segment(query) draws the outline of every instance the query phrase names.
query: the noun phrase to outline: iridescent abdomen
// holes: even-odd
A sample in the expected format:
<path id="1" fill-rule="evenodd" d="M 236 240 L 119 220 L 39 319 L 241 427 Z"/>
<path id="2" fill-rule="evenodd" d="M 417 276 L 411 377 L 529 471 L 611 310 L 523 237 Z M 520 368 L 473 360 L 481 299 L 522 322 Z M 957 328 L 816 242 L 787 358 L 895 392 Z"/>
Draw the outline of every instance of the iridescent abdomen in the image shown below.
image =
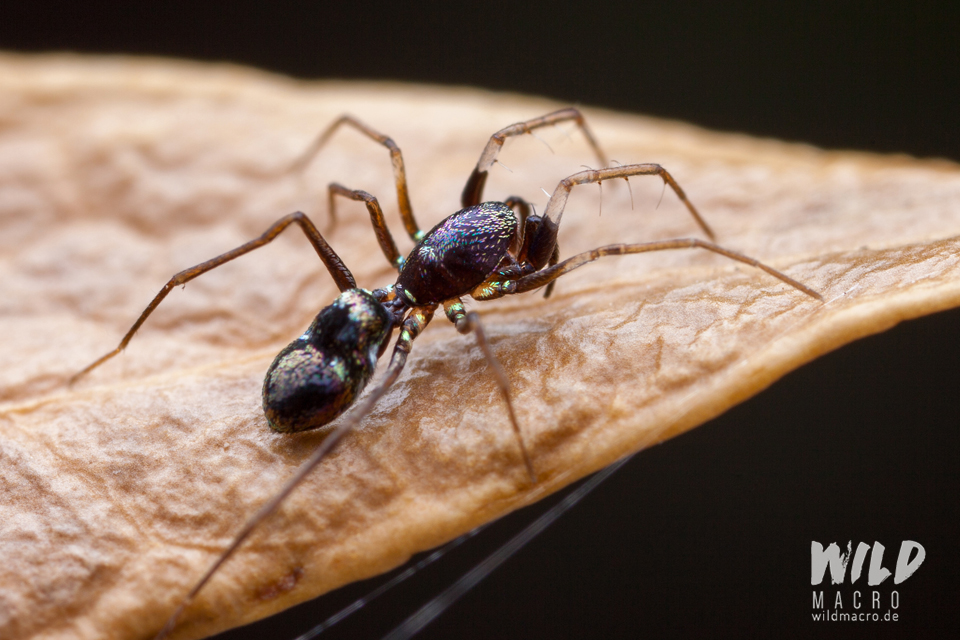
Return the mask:
<path id="1" fill-rule="evenodd" d="M 517 220 L 512 210 L 503 203 L 487 202 L 456 212 L 437 225 L 418 243 L 407 259 L 397 281 L 398 289 L 413 305 L 428 305 L 467 294 L 494 272 L 509 249 L 517 232 Z"/>
<path id="2" fill-rule="evenodd" d="M 303 431 L 323 426 L 339 416 L 351 406 L 374 373 L 376 362 L 391 333 L 392 321 L 386 310 L 369 292 L 359 289 L 344 291 L 331 305 L 322 310 L 305 333 L 280 352 L 267 372 L 263 389 L 263 407 L 270 427 L 279 432 Z"/>

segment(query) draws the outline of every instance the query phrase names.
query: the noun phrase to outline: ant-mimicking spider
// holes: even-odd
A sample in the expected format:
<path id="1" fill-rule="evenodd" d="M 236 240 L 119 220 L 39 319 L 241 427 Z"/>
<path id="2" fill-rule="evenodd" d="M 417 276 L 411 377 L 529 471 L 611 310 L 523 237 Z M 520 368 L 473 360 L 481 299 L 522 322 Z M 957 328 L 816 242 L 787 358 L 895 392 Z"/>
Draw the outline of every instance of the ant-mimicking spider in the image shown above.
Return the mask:
<path id="1" fill-rule="evenodd" d="M 507 138 L 529 133 L 538 128 L 572 120 L 577 125 L 604 166 L 605 157 L 578 109 L 568 108 L 504 128 L 491 136 L 462 192 L 460 209 L 424 233 L 413 216 L 401 152 L 393 140 L 350 116 L 342 116 L 322 132 L 293 167 L 303 168 L 342 125 L 351 127 L 390 150 L 402 223 L 415 246 L 406 259 L 399 253 L 376 196 L 332 182 L 328 187 L 331 223 L 335 222 L 335 198 L 340 197 L 363 202 L 368 210 L 380 248 L 398 274 L 396 283 L 369 291 L 358 287 L 352 274 L 304 212 L 295 212 L 277 220 L 258 238 L 171 277 L 114 349 L 72 377 L 71 383 L 122 351 L 171 289 L 271 242 L 290 225 L 300 226 L 342 293 L 328 306 L 320 311 L 306 332 L 281 351 L 267 371 L 262 391 L 264 412 L 270 427 L 279 432 L 296 432 L 322 427 L 339 417 L 354 404 L 373 375 L 378 359 L 385 351 L 395 328 L 399 332 L 385 376 L 357 408 L 336 426 L 282 488 L 256 512 L 180 603 L 156 638 L 167 636 L 184 610 L 219 568 L 322 460 L 369 413 L 399 377 L 413 344 L 440 306 L 459 333 L 473 333 L 496 378 L 530 483 L 536 483 L 535 463 L 530 457 L 514 412 L 508 379 L 488 344 L 477 312 L 464 310 L 463 296 L 485 301 L 545 287 L 544 296 L 549 296 L 557 278 L 600 257 L 676 249 L 701 248 L 758 268 L 807 295 L 822 300 L 820 295 L 800 282 L 752 258 L 704 240 L 690 238 L 604 246 L 561 260 L 557 240 L 561 217 L 573 186 L 644 175 L 658 175 L 675 193 L 711 241 L 715 235 L 671 175 L 658 164 L 632 164 L 578 172 L 560 181 L 541 215 L 535 215 L 530 204 L 519 197 L 483 202 L 483 193 L 488 174 Z"/>

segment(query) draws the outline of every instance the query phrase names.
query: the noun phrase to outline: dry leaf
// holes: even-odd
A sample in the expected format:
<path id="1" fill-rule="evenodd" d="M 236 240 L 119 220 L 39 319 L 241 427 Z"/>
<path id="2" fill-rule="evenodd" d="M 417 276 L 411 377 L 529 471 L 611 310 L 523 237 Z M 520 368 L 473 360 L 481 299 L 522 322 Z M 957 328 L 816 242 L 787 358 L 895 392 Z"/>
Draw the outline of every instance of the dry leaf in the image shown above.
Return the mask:
<path id="1" fill-rule="evenodd" d="M 404 252 L 387 153 L 350 130 L 340 133 L 301 179 L 282 172 L 326 123 L 346 111 L 392 136 L 404 151 L 415 210 L 424 229 L 457 209 L 460 190 L 489 134 L 503 126 L 559 107 L 541 100 L 471 91 L 380 84 L 301 83 L 236 68 L 115 59 L 0 57 L 0 310 L 4 339 L 0 360 L 0 632 L 3 638 L 144 638 L 153 635 L 201 572 L 323 437 L 322 432 L 283 436 L 269 431 L 260 408 L 260 381 L 275 352 L 301 332 L 337 289 L 297 230 L 171 294 L 124 353 L 69 389 L 67 378 L 112 347 L 170 275 L 251 239 L 284 214 L 301 208 L 322 226 L 326 222 L 325 185 L 332 180 L 379 195 Z M 703 252 L 681 251 L 601 260 L 561 279 L 550 301 L 534 293 L 476 305 L 512 383 L 519 418 L 541 482 L 530 488 L 496 388 L 476 343 L 438 317 L 418 341 L 402 379 L 374 411 L 205 590 L 184 618 L 176 637 L 195 638 L 260 618 L 347 582 L 388 570 L 416 553 L 539 498 L 627 454 L 696 426 L 762 389 L 793 368 L 851 340 L 960 303 L 960 171 L 951 163 L 835 152 L 703 131 L 690 126 L 588 109 L 588 120 L 610 157 L 621 162 L 657 161 L 670 170 L 717 231 L 720 243 L 758 258 L 824 293 L 824 305 L 755 270 Z M 699 235 L 683 207 L 654 179 L 636 179 L 625 185 L 603 184 L 602 203 L 596 187 L 580 187 L 567 207 L 560 239 L 564 255 L 606 244 Z M 541 205 L 559 179 L 594 161 L 577 130 L 563 127 L 509 142 L 488 184 L 487 198 L 521 195 Z M 361 206 L 345 205 L 330 242 L 366 288 L 393 281 Z"/>

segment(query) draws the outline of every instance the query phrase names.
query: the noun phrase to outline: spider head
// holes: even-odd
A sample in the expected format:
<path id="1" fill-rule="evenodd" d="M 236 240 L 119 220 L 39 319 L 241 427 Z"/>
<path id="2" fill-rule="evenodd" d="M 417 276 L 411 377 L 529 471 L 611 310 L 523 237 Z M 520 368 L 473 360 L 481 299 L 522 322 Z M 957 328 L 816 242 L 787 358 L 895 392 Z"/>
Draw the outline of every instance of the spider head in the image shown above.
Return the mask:
<path id="1" fill-rule="evenodd" d="M 306 332 L 281 351 L 267 372 L 263 388 L 263 405 L 265 414 L 272 429 L 281 432 L 303 431 L 325 425 L 343 413 L 352 405 L 374 373 L 377 360 L 387 346 L 393 324 L 390 313 L 366 290 L 352 289 L 342 293 L 331 305 L 321 310 Z"/>

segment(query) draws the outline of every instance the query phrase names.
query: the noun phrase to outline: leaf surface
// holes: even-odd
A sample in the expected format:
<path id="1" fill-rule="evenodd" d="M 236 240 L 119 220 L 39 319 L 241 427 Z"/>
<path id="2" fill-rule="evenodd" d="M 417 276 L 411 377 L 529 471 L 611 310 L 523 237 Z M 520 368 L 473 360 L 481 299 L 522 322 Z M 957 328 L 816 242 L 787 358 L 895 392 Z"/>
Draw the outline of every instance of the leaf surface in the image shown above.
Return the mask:
<path id="1" fill-rule="evenodd" d="M 0 636 L 7 638 L 147 638 L 154 634 L 184 594 L 245 521 L 311 453 L 324 434 L 279 435 L 268 429 L 260 407 L 262 377 L 276 352 L 300 333 L 337 290 L 301 233 L 291 229 L 274 243 L 173 291 L 124 352 L 70 388 L 67 378 L 113 347 L 169 276 L 254 238 L 282 215 L 302 209 L 323 229 L 327 221 L 326 184 L 334 181 L 378 195 L 403 253 L 413 246 L 401 232 L 387 151 L 352 131 L 341 131 L 301 177 L 285 171 L 321 129 L 341 113 L 350 113 L 394 138 L 404 152 L 415 212 L 424 230 L 457 209 L 461 189 L 489 135 L 504 126 L 563 106 L 532 98 L 469 90 L 384 84 L 302 83 L 232 67 L 136 60 L 6 56 L 0 59 L 0 558 Z M 540 480 L 530 487 L 498 391 L 474 338 L 459 336 L 441 315 L 422 335 L 400 380 L 372 413 L 206 588 L 185 616 L 176 637 L 200 637 L 259 618 L 351 581 L 380 573 L 483 522 L 541 498 L 631 452 L 690 429 L 765 388 L 787 372 L 841 345 L 907 319 L 960 305 L 960 170 L 952 163 L 842 152 L 704 131 L 693 126 L 588 109 L 587 120 L 610 157 L 622 163 L 657 162 L 668 168 L 716 231 L 720 244 L 760 259 L 823 293 L 822 304 L 751 268 L 700 251 L 676 251 L 601 260 L 562 278 L 549 301 L 534 293 L 473 305 L 512 384 L 519 420 Z M 563 256 L 608 244 L 700 235 L 676 197 L 652 177 L 631 182 L 578 187 L 566 208 L 560 238 Z M 509 141 L 488 182 L 488 199 L 520 195 L 542 207 L 558 180 L 596 162 L 578 131 L 568 126 Z M 365 288 L 393 281 L 362 205 L 343 202 L 330 242 Z"/>

